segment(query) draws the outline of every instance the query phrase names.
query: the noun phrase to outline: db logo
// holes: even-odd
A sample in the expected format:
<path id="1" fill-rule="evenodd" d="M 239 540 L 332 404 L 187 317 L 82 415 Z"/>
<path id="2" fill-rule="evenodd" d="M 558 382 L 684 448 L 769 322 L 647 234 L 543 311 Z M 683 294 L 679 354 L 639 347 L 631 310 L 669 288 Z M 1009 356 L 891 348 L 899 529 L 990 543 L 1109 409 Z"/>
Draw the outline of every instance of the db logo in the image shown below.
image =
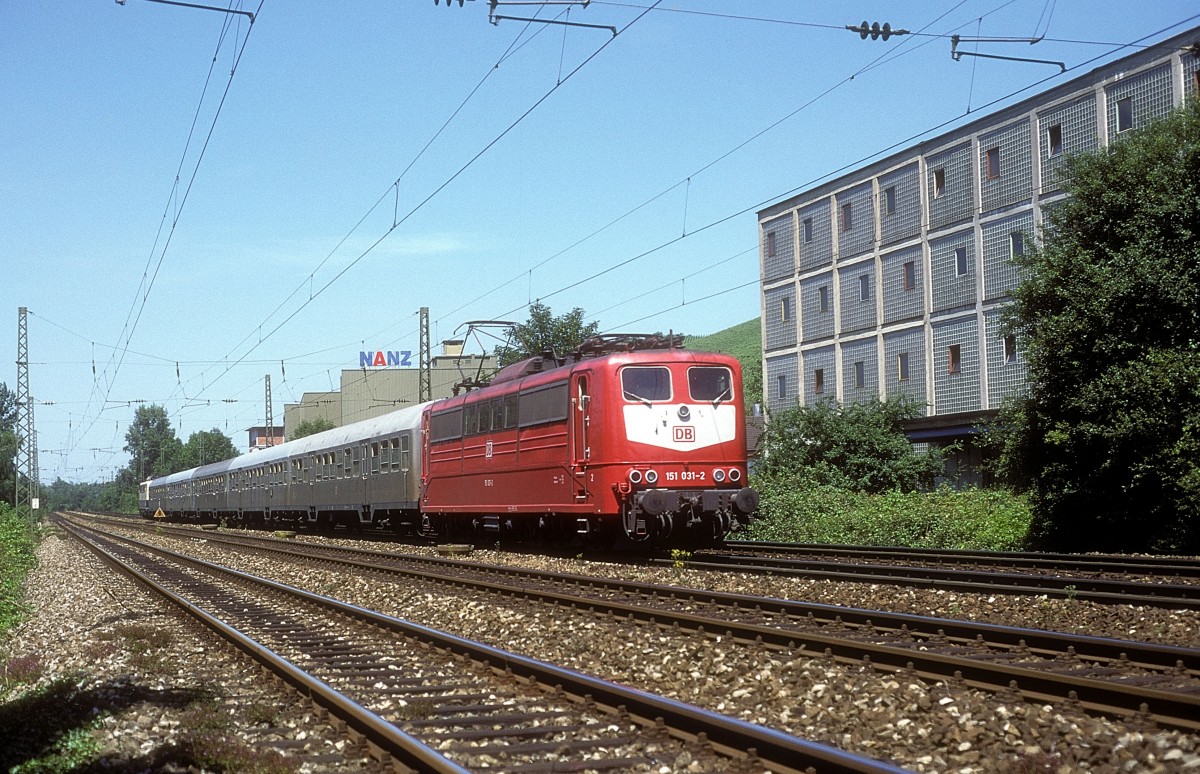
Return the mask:
<path id="1" fill-rule="evenodd" d="M 695 442 L 695 431 L 693 426 L 677 426 L 673 428 L 674 442 Z"/>

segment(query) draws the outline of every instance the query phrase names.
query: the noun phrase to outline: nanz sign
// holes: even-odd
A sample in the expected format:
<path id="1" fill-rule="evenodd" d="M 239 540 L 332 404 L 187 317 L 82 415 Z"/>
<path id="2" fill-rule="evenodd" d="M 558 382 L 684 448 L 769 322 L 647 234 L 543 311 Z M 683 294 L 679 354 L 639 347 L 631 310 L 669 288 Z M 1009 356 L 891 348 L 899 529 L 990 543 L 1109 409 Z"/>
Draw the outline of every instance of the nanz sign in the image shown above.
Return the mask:
<path id="1" fill-rule="evenodd" d="M 411 367 L 411 351 L 360 351 L 360 367 Z"/>

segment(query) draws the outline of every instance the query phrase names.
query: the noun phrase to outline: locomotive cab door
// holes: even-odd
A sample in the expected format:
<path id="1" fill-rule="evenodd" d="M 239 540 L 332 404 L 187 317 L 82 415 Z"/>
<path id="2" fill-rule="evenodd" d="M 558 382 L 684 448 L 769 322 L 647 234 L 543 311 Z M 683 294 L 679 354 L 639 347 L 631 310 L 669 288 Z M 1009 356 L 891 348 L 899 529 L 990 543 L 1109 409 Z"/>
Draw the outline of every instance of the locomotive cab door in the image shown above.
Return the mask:
<path id="1" fill-rule="evenodd" d="M 590 458 L 590 419 L 591 401 L 588 372 L 576 373 L 572 378 L 571 393 L 571 465 L 573 480 L 574 499 L 576 503 L 584 503 L 588 498 L 588 465 Z"/>

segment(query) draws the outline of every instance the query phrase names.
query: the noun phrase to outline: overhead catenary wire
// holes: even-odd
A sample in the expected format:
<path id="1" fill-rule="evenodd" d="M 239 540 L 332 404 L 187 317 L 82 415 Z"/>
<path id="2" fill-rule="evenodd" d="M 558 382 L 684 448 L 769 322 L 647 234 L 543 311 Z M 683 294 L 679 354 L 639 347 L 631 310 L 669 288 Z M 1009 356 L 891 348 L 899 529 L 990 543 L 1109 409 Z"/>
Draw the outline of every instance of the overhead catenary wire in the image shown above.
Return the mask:
<path id="1" fill-rule="evenodd" d="M 938 126 L 916 135 L 914 135 L 914 139 L 916 137 L 924 136 L 923 135 L 933 131 L 946 125 L 944 122 L 943 124 L 939 124 Z M 886 148 L 885 151 L 881 151 L 877 153 L 867 157 L 863 158 L 864 162 L 867 159 L 872 158 L 877 155 L 879 155 L 885 152 L 886 152 Z M 1140 47 L 1139 43 L 1134 42 L 1136 43 L 1124 44 L 1120 44 L 1123 46 Z M 253 362 L 259 362 L 257 361 L 251 360 L 247 358 L 240 361 L 244 364 L 250 363 Z M 829 174 L 829 175 L 833 175 L 843 170 L 838 170 L 837 171 L 830 173 Z M 817 179 L 813 181 L 815 184 L 816 180 L 824 179 L 827 176 L 822 176 L 821 178 L 817 178 Z M 902 144 L 909 141 L 908 139 L 897 144 Z M 137 354 L 132 350 L 130 350 L 130 354 Z M 862 163 L 862 161 L 858 161 L 860 162 L 854 162 L 855 164 Z M 743 210 L 740 214 L 745 212 L 749 210 Z M 294 358 L 289 357 L 288 360 L 293 360 Z M 1018 92 L 1014 92 L 1014 94 L 1019 93 L 1021 92 L 1019 90 Z M 1030 87 L 1024 87 L 1027 88 L 1032 88 L 1032 86 L 1028 86 Z M 772 197 L 774 199 L 779 197 Z M 695 301 L 694 301 L 690 303 L 695 303 Z M 531 291 L 532 289 L 532 284 L 531 286 Z M 1005 98 L 1001 98 L 1001 99 L 1005 99 L 1006 97 Z M 847 165 L 850 166 L 854 166 L 852 165 Z M 784 194 L 784 195 L 788 195 L 789 194 Z M 1037 82 L 1040 83 L 1042 82 Z M 894 147 L 896 146 L 891 146 Z M 845 168 L 842 169 L 844 170 Z M 805 184 L 808 185 L 810 184 Z M 791 192 L 788 193 L 790 194 Z M 754 283 L 749 283 L 752 284 Z M 744 287 L 746 286 L 741 286 Z"/>
<path id="2" fill-rule="evenodd" d="M 627 25 L 615 36 L 606 41 L 572 70 L 559 82 L 549 89 L 519 116 L 418 203 L 323 285 L 274 327 L 264 335 L 241 356 L 214 378 L 213 383 L 221 378 L 295 317 L 314 300 L 319 297 L 365 257 L 370 254 L 400 226 L 425 206 L 519 125 L 552 95 L 592 61 L 623 33 L 645 16 L 648 9 Z"/>

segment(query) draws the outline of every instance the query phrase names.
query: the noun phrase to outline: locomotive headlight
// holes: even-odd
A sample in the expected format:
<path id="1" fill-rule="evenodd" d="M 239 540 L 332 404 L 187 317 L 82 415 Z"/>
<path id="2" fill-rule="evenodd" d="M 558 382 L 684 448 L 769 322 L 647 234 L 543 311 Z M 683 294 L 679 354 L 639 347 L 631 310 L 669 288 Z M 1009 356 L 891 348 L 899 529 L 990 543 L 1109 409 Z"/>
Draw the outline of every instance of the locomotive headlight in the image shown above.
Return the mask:
<path id="1" fill-rule="evenodd" d="M 629 481 L 633 484 L 637 484 L 641 483 L 643 476 L 640 470 L 634 469 L 630 469 L 627 476 Z"/>
<path id="2" fill-rule="evenodd" d="M 690 418 L 690 408 L 686 405 L 681 405 L 678 410 L 678 415 L 681 421 L 686 421 Z"/>
<path id="3" fill-rule="evenodd" d="M 645 472 L 645 480 L 648 484 L 653 485 L 657 483 L 658 477 L 657 472 L 652 469 Z"/>
<path id="4" fill-rule="evenodd" d="M 741 480 L 742 476 L 741 472 L 738 468 L 734 468 L 729 470 L 729 480 L 732 482 L 737 482 Z"/>
<path id="5" fill-rule="evenodd" d="M 713 471 L 713 479 L 717 484 L 722 483 L 725 479 L 725 472 L 721 469 L 718 468 Z"/>

